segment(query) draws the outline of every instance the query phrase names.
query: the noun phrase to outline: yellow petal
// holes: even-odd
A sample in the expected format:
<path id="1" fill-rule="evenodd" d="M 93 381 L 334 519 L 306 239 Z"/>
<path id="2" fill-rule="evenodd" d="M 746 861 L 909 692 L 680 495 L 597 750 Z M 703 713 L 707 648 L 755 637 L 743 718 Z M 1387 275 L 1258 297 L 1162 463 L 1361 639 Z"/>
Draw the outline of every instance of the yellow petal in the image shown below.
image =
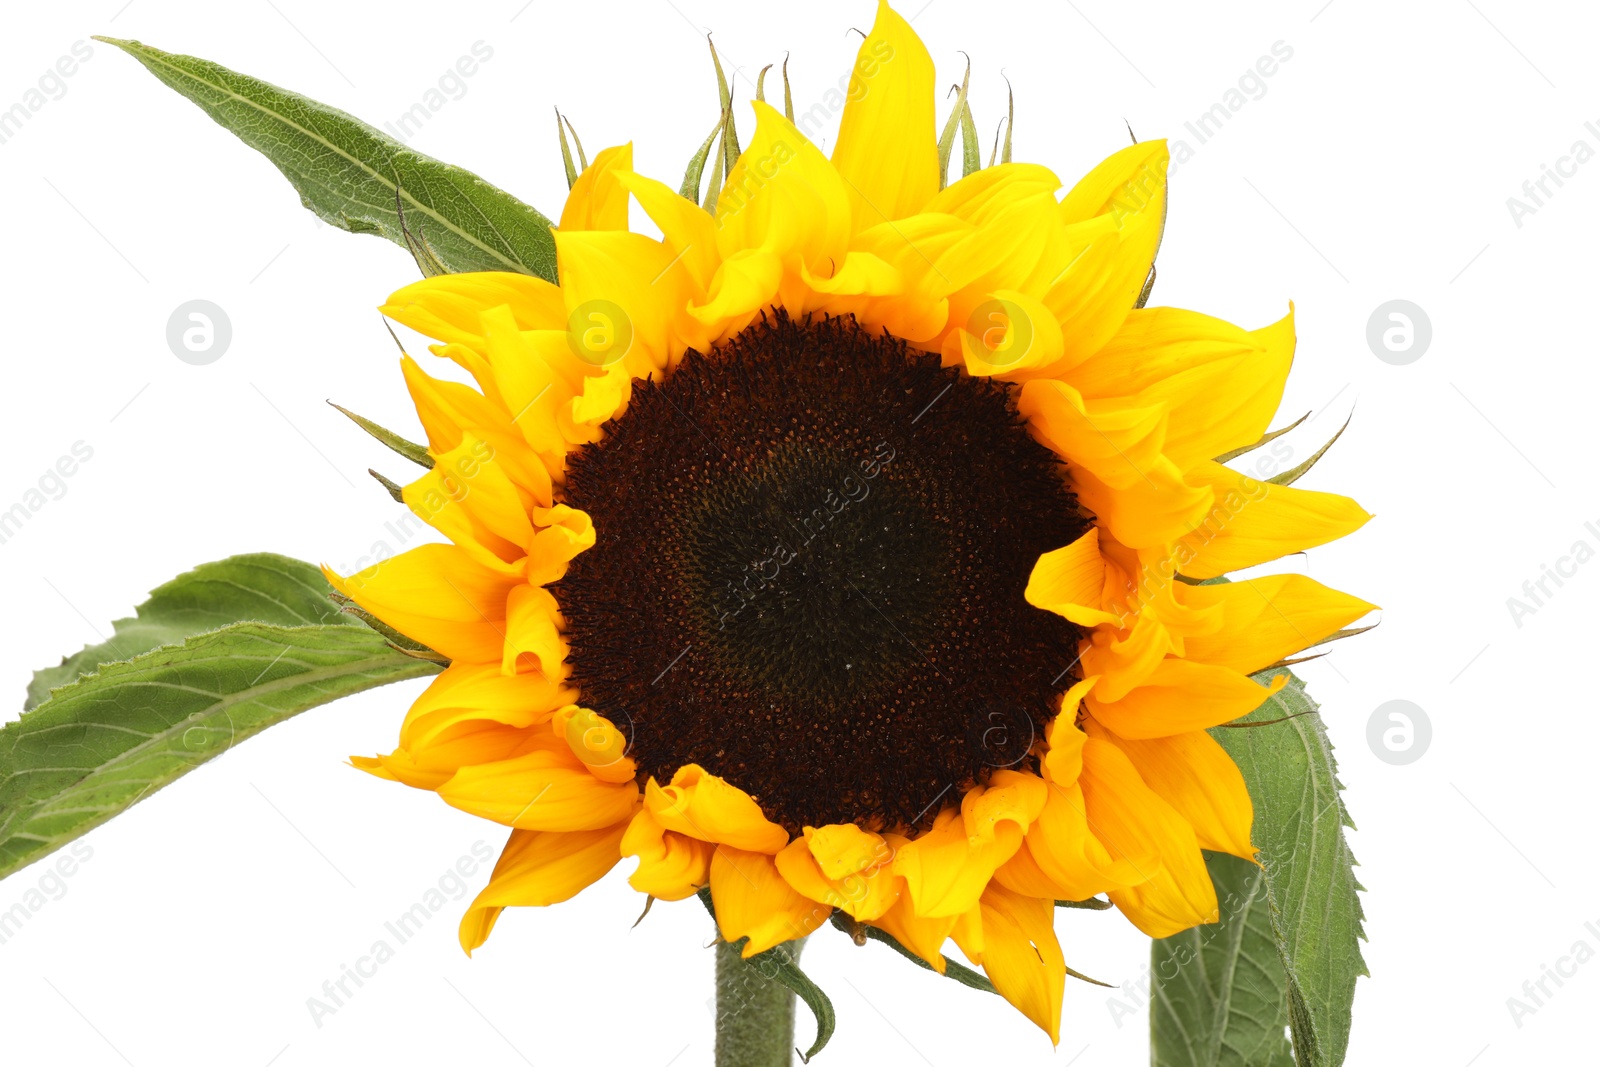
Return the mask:
<path id="1" fill-rule="evenodd" d="M 511 420 L 511 413 L 467 385 L 436 379 L 428 375 L 408 356 L 401 361 L 407 387 L 427 435 L 429 451 L 436 456 L 449 452 L 459 446 L 465 433 L 470 431 L 485 441 L 493 451 L 494 458 L 516 485 L 542 505 L 551 501 L 550 474 Z"/>
<path id="2" fill-rule="evenodd" d="M 813 901 L 843 910 L 859 921 L 877 920 L 898 898 L 903 890 L 903 880 L 893 873 L 890 863 L 891 853 L 880 837 L 876 842 L 876 863 L 869 860 L 864 866 L 835 875 L 826 874 L 813 849 L 814 833 L 808 829 L 806 837 L 797 838 L 775 856 L 776 868 L 792 888 Z"/>
<path id="3" fill-rule="evenodd" d="M 628 230 L 628 190 L 619 180 L 619 172 L 631 172 L 633 165 L 632 147 L 631 143 L 602 150 L 574 184 L 563 209 L 559 227 L 561 231 L 600 230 Z"/>
<path id="4" fill-rule="evenodd" d="M 569 833 L 514 830 L 495 868 L 488 886 L 476 897 L 461 921 L 459 934 L 462 947 L 469 954 L 486 941 L 502 909 L 508 906 L 543 906 L 565 901 L 602 877 L 621 859 L 619 847 L 627 822 L 602 829 Z"/>
<path id="5" fill-rule="evenodd" d="M 385 316 L 447 344 L 457 343 L 481 350 L 484 332 L 479 317 L 486 309 L 507 306 L 521 329 L 558 328 L 564 325 L 565 310 L 558 287 L 543 279 L 509 272 L 479 272 L 441 275 L 416 282 L 394 292 L 380 309 Z"/>
<path id="6" fill-rule="evenodd" d="M 436 791 L 464 767 L 512 759 L 525 754 L 539 745 L 535 732 L 501 725 L 480 719 L 467 721 L 441 735 L 426 748 L 413 751 L 402 747 L 388 754 L 375 757 L 352 757 L 351 764 L 380 778 L 401 782 L 411 787 Z"/>
<path id="7" fill-rule="evenodd" d="M 543 587 L 524 584 L 512 589 L 506 599 L 504 629 L 500 652 L 504 672 L 509 674 L 536 667 L 546 678 L 564 678 L 566 671 L 564 663 L 568 647 L 558 631 L 559 609 L 553 595 Z"/>
<path id="8" fill-rule="evenodd" d="M 1122 699 L 1128 692 L 1150 679 L 1168 653 L 1180 651 L 1170 632 L 1151 611 L 1139 613 L 1131 629 L 1120 633 L 1104 631 L 1095 634 L 1092 643 L 1083 652 L 1081 660 L 1083 671 L 1100 679 L 1094 692 L 1098 701 L 1109 703 Z"/>
<path id="9" fill-rule="evenodd" d="M 557 413 L 562 403 L 583 386 L 583 368 L 572 352 L 566 328 L 524 331 L 512 319 L 508 308 L 500 307 L 483 312 L 482 320 L 485 333 L 484 350 L 497 399 L 509 417 L 510 424 L 551 469 L 559 473 L 564 466 L 564 455 L 569 446 L 561 434 Z M 548 505 L 550 498 L 540 491 L 538 503 Z"/>
<path id="10" fill-rule="evenodd" d="M 1033 606 L 1059 614 L 1080 626 L 1091 627 L 1103 624 L 1120 625 L 1118 615 L 1102 610 L 1106 568 L 1099 549 L 1099 527 L 1091 527 L 1089 531 L 1069 545 L 1040 556 L 1031 573 L 1023 596 Z"/>
<path id="11" fill-rule="evenodd" d="M 541 749 L 513 759 L 462 768 L 437 790 L 441 798 L 453 807 L 518 829 L 560 831 L 594 830 L 627 818 L 637 804 L 638 790 L 632 781 L 611 784 L 595 777 L 569 750 L 563 740 L 544 735 Z"/>
<path id="12" fill-rule="evenodd" d="M 1060 327 L 1052 313 L 1032 296 L 1014 289 L 997 289 L 967 315 L 966 325 L 955 330 L 953 340 L 958 343 L 967 372 L 976 377 L 993 377 L 1008 381 L 1022 381 L 1054 374 L 1061 363 L 1064 341 Z"/>
<path id="13" fill-rule="evenodd" d="M 803 836 L 807 849 L 815 859 L 823 876 L 836 880 L 882 864 L 893 858 L 888 846 L 880 835 L 862 829 L 854 824 L 834 824 L 815 829 L 807 828 Z"/>
<path id="14" fill-rule="evenodd" d="M 1097 691 L 1090 691 L 1085 701 L 1093 716 L 1123 738 L 1142 739 L 1165 737 L 1219 725 L 1248 714 L 1287 683 L 1287 675 L 1278 675 L 1266 688 L 1234 670 L 1170 657 L 1161 663 L 1146 681 L 1116 702 L 1099 700 Z"/>
<path id="15" fill-rule="evenodd" d="M 750 938 L 741 953 L 748 958 L 784 942 L 806 936 L 818 928 L 829 916 L 831 909 L 796 892 L 780 874 L 772 856 L 761 852 L 751 852 L 723 845 L 714 850 L 710 868 L 710 884 L 719 930 L 725 941 L 735 942 L 742 938 Z"/>
<path id="16" fill-rule="evenodd" d="M 1164 451 L 1183 469 L 1257 441 L 1266 431 L 1279 406 L 1295 350 L 1295 334 L 1292 313 L 1274 325 L 1244 334 L 1247 344 L 1245 352 L 1235 358 L 1214 361 L 1170 377 L 1140 394 L 1140 401 L 1165 403 L 1171 412 Z"/>
<path id="17" fill-rule="evenodd" d="M 1253 861 L 1255 852 L 1250 840 L 1254 809 L 1242 775 L 1227 752 L 1203 730 L 1137 742 L 1105 734 L 1129 759 L 1146 785 L 1191 824 L 1201 848 L 1229 853 Z"/>
<path id="18" fill-rule="evenodd" d="M 558 503 L 555 507 L 535 509 L 531 516 L 540 528 L 532 537 L 528 549 L 527 575 L 531 584 L 544 585 L 560 580 L 565 574 L 568 565 L 576 556 L 594 545 L 596 536 L 592 520 L 586 513 Z"/>
<path id="19" fill-rule="evenodd" d="M 1008 861 L 995 871 L 994 881 L 1019 894 L 1057 900 L 1067 900 L 1074 889 L 1050 876 L 1039 864 L 1026 838 L 1023 845 Z"/>
<path id="20" fill-rule="evenodd" d="M 941 951 L 958 919 L 954 916 L 925 917 L 917 915 L 909 894 L 903 892 L 882 915 L 872 921 L 872 925 L 884 930 L 896 939 L 903 946 L 942 974 L 946 971 L 946 961 Z M 904 840 L 886 834 L 896 851 L 905 844 Z"/>
<path id="21" fill-rule="evenodd" d="M 943 213 L 952 215 L 978 226 L 989 224 L 1006 208 L 1042 195 L 1052 197 L 1062 184 L 1059 178 L 1045 166 L 1029 163 L 1006 163 L 984 168 L 964 177 L 936 194 L 921 210 L 926 213 Z"/>
<path id="22" fill-rule="evenodd" d="M 1164 937 L 1199 923 L 1217 921 L 1217 900 L 1194 832 L 1187 820 L 1147 786 L 1123 751 L 1100 735 L 1091 735 L 1085 748 L 1086 764 L 1085 780 L 1091 826 L 1102 842 L 1136 833 L 1145 849 L 1136 865 L 1141 877 L 1132 885 L 1107 887 L 1111 899 L 1139 928 L 1152 937 Z"/>
<path id="23" fill-rule="evenodd" d="M 480 664 L 457 662 L 446 668 L 413 703 L 400 730 L 401 745 L 415 752 L 425 750 L 445 734 L 465 724 L 480 721 L 522 729 L 547 720 L 576 694 L 535 672 L 505 676 L 498 663 Z"/>
<path id="24" fill-rule="evenodd" d="M 456 449 L 437 455 L 434 467 L 402 490 L 403 499 L 415 514 L 475 556 L 478 561 L 497 570 L 503 564 L 514 564 L 525 556 L 533 535 L 525 498 L 493 457 L 493 449 L 475 434 L 466 431 Z"/>
<path id="25" fill-rule="evenodd" d="M 1051 784 L 1046 805 L 1025 836 L 1026 847 L 1030 860 L 1001 868 L 995 878 L 1023 893 L 1042 888 L 1032 877 L 1035 872 L 1051 889 L 1055 899 L 1083 900 L 1112 888 L 1133 884 L 1144 879 L 1159 866 L 1153 846 L 1137 825 L 1128 821 L 1093 774 L 1068 785 Z M 1095 797 L 1094 818 L 1090 814 L 1089 796 Z"/>
<path id="26" fill-rule="evenodd" d="M 1161 455 L 1140 472 L 1140 478 L 1121 488 L 1112 488 L 1085 467 L 1073 470 L 1073 483 L 1081 500 L 1096 516 L 1100 524 L 1121 544 L 1134 548 L 1168 545 L 1201 525 L 1213 509 L 1214 493 L 1208 485 L 1192 485 L 1170 460 Z"/>
<path id="27" fill-rule="evenodd" d="M 1168 154 L 1164 140 L 1136 144 L 1113 155 L 1077 184 L 1060 205 L 1060 219 L 1068 225 L 1108 215 L 1116 229 L 1094 239 L 1052 282 L 1042 301 L 1055 313 L 1068 344 L 1063 358 L 1068 367 L 1077 365 L 1100 349 L 1123 325 L 1145 283 L 1161 237 L 1165 213 Z"/>
<path id="28" fill-rule="evenodd" d="M 639 234 L 610 231 L 555 232 L 557 259 L 575 355 L 595 368 L 623 365 L 634 377 L 647 377 L 673 364 L 682 353 L 685 310 L 692 291 L 684 268 L 668 245 Z"/>
<path id="29" fill-rule="evenodd" d="M 711 337 L 721 338 L 733 335 L 749 324 L 777 293 L 783 276 L 783 263 L 775 253 L 762 250 L 746 250 L 725 258 L 714 277 L 706 303 L 689 308 L 689 315 L 706 328 Z"/>
<path id="30" fill-rule="evenodd" d="M 1189 577 L 1204 579 L 1266 562 L 1343 537 L 1361 527 L 1372 517 L 1350 498 L 1257 481 L 1219 464 L 1206 462 L 1189 473 L 1189 482 L 1206 486 L 1215 499 L 1205 515 L 1182 538 L 1181 571 Z"/>
<path id="31" fill-rule="evenodd" d="M 700 294 L 707 292 L 720 260 L 717 253 L 715 219 L 694 202 L 662 183 L 634 172 L 621 172 L 617 177 L 619 182 L 634 195 L 644 210 L 662 231 L 664 242 L 680 259 Z"/>
<path id="32" fill-rule="evenodd" d="M 1057 341 L 1060 326 L 1055 310 L 1038 301 L 1049 286 L 1035 283 L 1042 262 L 1059 245 L 1060 229 L 1054 197 L 1045 192 L 1004 204 L 983 225 L 975 228 L 938 257 L 934 265 L 951 300 L 947 326 L 981 337 L 994 327 L 993 304 L 1004 293 L 1024 293 L 1030 300 L 1023 323 L 1034 335 L 1048 338 L 1049 360 L 1035 360 L 1031 366 L 1064 367 L 1061 357 L 1066 340 Z M 940 338 L 947 366 L 961 363 L 967 349 L 955 335 Z M 1093 225 L 1114 236 L 1114 226 L 1107 220 Z M 1045 270 L 1051 277 L 1060 272 Z"/>
<path id="33" fill-rule="evenodd" d="M 503 648 L 507 600 L 513 589 L 521 587 L 519 578 L 485 568 L 464 550 L 453 545 L 427 544 L 410 550 L 344 579 L 324 567 L 324 573 L 335 588 L 400 632 L 453 659 L 482 662 L 499 660 Z"/>
<path id="34" fill-rule="evenodd" d="M 1288 574 L 1208 586 L 1179 585 L 1174 593 L 1186 607 L 1220 609 L 1221 623 L 1213 632 L 1185 638 L 1185 658 L 1228 668 L 1248 675 L 1310 646 L 1374 610 L 1375 606 L 1358 598 L 1330 588 L 1304 575 Z"/>
<path id="35" fill-rule="evenodd" d="M 985 846 L 1004 840 L 1007 831 L 1012 831 L 1017 841 L 1045 804 L 1047 789 L 1044 781 L 1036 775 L 1007 769 L 993 771 L 988 785 L 968 790 L 962 802 L 963 822 L 970 841 Z"/>
<path id="36" fill-rule="evenodd" d="M 1096 780 L 1115 800 L 1119 814 L 1130 820 L 1136 820 L 1140 831 L 1155 849 L 1155 866 L 1144 868 L 1148 877 L 1132 886 L 1109 888 L 1109 897 L 1137 927 L 1151 937 L 1165 937 L 1200 923 L 1218 921 L 1218 903 L 1195 833 L 1189 822 L 1145 783 L 1122 750 L 1101 736 L 1091 736 L 1085 750 Z M 1103 805 L 1095 811 L 1102 818 Z"/>
<path id="37" fill-rule="evenodd" d="M 1162 456 L 1168 436 L 1168 406 L 1160 402 L 1145 402 L 1143 397 L 1127 402 L 1085 401 L 1070 384 L 1059 379 L 1027 380 L 1017 398 L 1018 411 L 1027 419 L 1030 433 L 1073 465 L 1088 470 L 1110 487 L 1121 489 L 1137 485 Z"/>
<path id="38" fill-rule="evenodd" d="M 781 114 L 763 102 L 753 102 L 758 125 L 750 143 L 733 168 L 719 196 L 716 215 L 718 248 L 725 260 L 740 251 L 763 250 L 778 256 L 791 271 L 803 264 L 816 273 L 832 274 L 829 262 L 843 261 L 852 227 L 847 188 L 832 164 Z"/>
<path id="39" fill-rule="evenodd" d="M 1106 214 L 1122 216 L 1163 203 L 1169 157 L 1165 140 L 1152 140 L 1127 146 L 1107 157 L 1086 175 L 1061 199 L 1059 210 L 1062 220 L 1070 224 Z"/>
<path id="40" fill-rule="evenodd" d="M 679 767 L 668 786 L 662 787 L 652 778 L 646 787 L 645 802 L 655 819 L 668 829 L 707 841 L 774 855 L 788 843 L 788 834 L 783 828 L 767 820 L 756 803 L 748 794 L 695 764 Z"/>
<path id="41" fill-rule="evenodd" d="M 994 871 L 1015 853 L 1031 820 L 1043 809 L 1047 792 L 1042 781 L 1030 775 L 998 771 L 991 787 L 977 786 L 967 791 L 960 809 L 949 808 L 939 813 L 930 829 L 897 850 L 893 871 L 904 878 L 918 917 L 950 917 L 973 909 Z"/>
<path id="42" fill-rule="evenodd" d="M 555 733 L 566 741 L 571 751 L 593 775 L 605 782 L 621 783 L 634 781 L 638 770 L 635 761 L 627 755 L 630 740 L 610 722 L 591 709 L 570 705 L 553 714 L 551 724 Z"/>
<path id="43" fill-rule="evenodd" d="M 935 66 L 925 47 L 907 22 L 881 0 L 873 28 L 861 44 L 849 81 L 848 97 L 831 162 L 849 188 L 855 229 L 859 230 L 916 213 L 934 196 L 939 186 L 935 108 Z"/>
<path id="44" fill-rule="evenodd" d="M 622 855 L 639 857 L 638 869 L 628 878 L 633 888 L 662 900 L 677 900 L 686 898 L 708 883 L 713 844 L 667 830 L 645 809 L 641 809 L 632 819 L 620 845 Z"/>
<path id="45" fill-rule="evenodd" d="M 1063 696 L 1059 712 L 1051 724 L 1047 735 L 1048 750 L 1042 761 L 1043 776 L 1051 782 L 1061 785 L 1068 785 L 1076 782 L 1082 770 L 1082 750 L 1085 736 L 1076 723 L 1083 697 L 1099 682 L 1097 678 L 1090 676 L 1073 684 Z"/>
<path id="46" fill-rule="evenodd" d="M 1019 895 L 995 883 L 987 889 L 980 904 L 983 929 L 982 966 L 1000 994 L 1050 1036 L 1053 1044 L 1059 1044 L 1059 1024 L 1066 971 L 1064 957 L 1053 927 L 1055 901 Z"/>
<path id="47" fill-rule="evenodd" d="M 898 291 L 886 296 L 867 295 L 850 303 L 838 299 L 828 306 L 830 311 L 854 314 L 863 327 L 874 333 L 884 329 L 919 346 L 930 342 L 947 326 L 949 313 L 948 294 L 966 283 L 966 279 L 950 275 L 940 263 L 946 253 L 974 232 L 972 225 L 951 215 L 923 213 L 891 223 L 884 223 L 856 234 L 852 241 L 850 255 L 860 253 L 888 265 L 899 280 Z"/>

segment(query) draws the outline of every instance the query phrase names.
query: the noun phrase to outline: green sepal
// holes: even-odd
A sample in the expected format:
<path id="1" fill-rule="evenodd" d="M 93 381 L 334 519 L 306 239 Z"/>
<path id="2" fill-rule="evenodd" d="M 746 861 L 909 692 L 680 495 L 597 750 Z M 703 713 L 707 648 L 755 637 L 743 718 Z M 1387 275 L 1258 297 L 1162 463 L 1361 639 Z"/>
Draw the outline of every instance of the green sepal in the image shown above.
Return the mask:
<path id="1" fill-rule="evenodd" d="M 560 151 L 565 177 L 570 191 L 578 179 L 579 171 L 574 162 L 570 144 L 568 140 L 565 121 L 558 108 L 554 109 L 557 125 Z"/>
<path id="2" fill-rule="evenodd" d="M 857 922 L 841 911 L 836 910 L 830 920 L 835 927 L 849 935 L 859 944 L 865 944 L 865 940 L 874 940 L 885 944 L 923 969 L 938 973 L 929 963 L 911 951 L 890 934 L 877 927 Z M 998 993 L 988 978 L 978 972 L 944 956 L 945 969 L 943 976 L 968 987 L 991 993 Z"/>
<path id="3" fill-rule="evenodd" d="M 1290 486 L 1313 468 L 1318 461 L 1328 452 L 1348 427 L 1353 417 L 1353 412 L 1334 435 L 1315 453 L 1305 461 L 1288 471 L 1285 471 L 1267 479 L 1268 483 L 1284 486 Z"/>
<path id="4" fill-rule="evenodd" d="M 369 468 L 368 472 L 388 493 L 392 499 L 399 503 L 404 503 L 403 486 L 386 477 L 374 469 Z"/>
<path id="5" fill-rule="evenodd" d="M 963 146 L 963 178 L 968 177 L 981 169 L 981 146 L 974 118 L 971 110 L 969 101 L 963 100 L 961 105 L 960 124 Z"/>
<path id="6" fill-rule="evenodd" d="M 1287 426 L 1275 431 L 1268 432 L 1254 443 L 1233 450 L 1215 458 L 1215 462 L 1224 464 L 1230 461 L 1266 445 L 1273 440 L 1290 432 L 1302 424 L 1310 417 L 1312 413 L 1308 412 Z"/>
<path id="7" fill-rule="evenodd" d="M 718 122 L 688 163 L 680 190 L 680 194 L 693 203 L 700 204 L 700 190 L 705 164 L 723 124 L 723 119 L 719 117 Z"/>
<path id="8" fill-rule="evenodd" d="M 432 469 L 435 464 L 434 459 L 424 446 L 410 441 L 372 421 L 365 418 L 330 400 L 328 404 L 349 418 L 374 438 L 401 456 L 427 469 Z"/>
<path id="9" fill-rule="evenodd" d="M 956 102 L 937 142 L 939 173 L 939 186 L 941 190 L 948 186 L 948 175 L 949 161 L 953 152 L 956 134 L 962 123 L 963 114 L 966 110 L 967 95 L 970 81 L 970 57 L 968 57 L 966 69 L 962 83 L 957 90 Z"/>
<path id="10" fill-rule="evenodd" d="M 1109 901 L 1094 896 L 1080 901 L 1056 900 L 1055 907 L 1072 908 L 1100 911 L 1112 909 L 1113 904 Z"/>
<path id="11" fill-rule="evenodd" d="M 709 34 L 707 38 L 717 77 L 720 108 L 725 117 L 723 145 L 723 175 L 731 172 L 741 152 L 736 126 L 733 115 L 731 91 L 713 42 Z"/>

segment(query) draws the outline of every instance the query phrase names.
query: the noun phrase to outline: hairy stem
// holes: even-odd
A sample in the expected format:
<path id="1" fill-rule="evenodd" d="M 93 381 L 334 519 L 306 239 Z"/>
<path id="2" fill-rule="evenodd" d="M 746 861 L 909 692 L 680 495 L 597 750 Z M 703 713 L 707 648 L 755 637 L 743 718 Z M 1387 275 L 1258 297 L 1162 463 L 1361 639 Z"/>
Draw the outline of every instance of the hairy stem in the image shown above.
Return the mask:
<path id="1" fill-rule="evenodd" d="M 715 1055 L 716 1067 L 789 1067 L 794 1057 L 795 996 L 786 986 L 763 975 L 761 965 L 740 957 L 740 945 L 719 941 L 716 945 L 716 997 L 717 1001 Z M 803 945 L 803 939 L 786 943 L 771 951 L 784 953 L 792 960 L 797 960 Z"/>

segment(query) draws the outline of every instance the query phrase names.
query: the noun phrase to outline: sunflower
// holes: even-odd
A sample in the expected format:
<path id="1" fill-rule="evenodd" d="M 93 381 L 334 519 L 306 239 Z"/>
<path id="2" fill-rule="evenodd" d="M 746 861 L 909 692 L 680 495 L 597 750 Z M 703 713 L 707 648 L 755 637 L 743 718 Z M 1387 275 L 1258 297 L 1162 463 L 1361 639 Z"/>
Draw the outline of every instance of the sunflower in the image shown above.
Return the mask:
<path id="1" fill-rule="evenodd" d="M 907 22 L 883 3 L 860 51 L 831 160 L 780 111 L 756 100 L 754 137 L 729 170 L 713 210 L 635 170 L 631 145 L 607 148 L 575 179 L 555 234 L 560 285 L 513 273 L 437 275 L 394 292 L 382 309 L 468 373 L 476 388 L 401 362 L 434 465 L 401 495 L 445 537 L 333 583 L 363 609 L 451 661 L 406 715 L 396 750 L 356 764 L 513 829 L 490 881 L 460 923 L 465 950 L 483 945 L 503 908 L 564 902 L 629 858 L 631 886 L 657 900 L 683 900 L 708 887 L 721 936 L 750 956 L 807 935 L 833 916 L 885 932 L 939 971 L 951 938 L 1007 999 L 1056 1040 L 1066 965 L 1053 928 L 1055 903 L 1105 895 L 1140 931 L 1157 938 L 1219 918 L 1203 848 L 1252 859 L 1252 804 L 1239 771 L 1206 730 L 1251 712 L 1275 690 L 1250 676 L 1337 632 L 1373 606 L 1297 574 L 1203 583 L 1344 536 L 1370 517 L 1349 498 L 1255 480 L 1219 462 L 1262 442 L 1280 400 L 1295 345 L 1292 315 L 1253 331 L 1196 312 L 1142 305 L 1166 214 L 1166 144 L 1140 141 L 1113 154 L 1069 189 L 1045 166 L 1002 161 L 945 187 L 935 127 L 935 65 Z M 629 230 L 630 201 L 649 215 L 661 238 Z"/>

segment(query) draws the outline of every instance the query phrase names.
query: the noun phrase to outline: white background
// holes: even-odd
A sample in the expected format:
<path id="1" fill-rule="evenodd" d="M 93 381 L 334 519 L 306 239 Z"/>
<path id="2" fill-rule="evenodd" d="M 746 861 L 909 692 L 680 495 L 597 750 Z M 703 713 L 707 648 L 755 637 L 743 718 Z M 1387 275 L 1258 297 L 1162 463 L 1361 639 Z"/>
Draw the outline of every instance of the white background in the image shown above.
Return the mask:
<path id="1" fill-rule="evenodd" d="M 1262 326 L 1296 301 L 1301 348 L 1280 421 L 1316 413 L 1291 440 L 1305 458 L 1355 410 L 1350 432 L 1302 485 L 1354 494 L 1378 518 L 1351 539 L 1284 563 L 1385 606 L 1381 628 L 1304 668 L 1342 760 L 1370 934 L 1349 1063 L 1489 1065 L 1592 1062 L 1600 961 L 1585 964 L 1518 1026 L 1505 1002 L 1582 940 L 1600 950 L 1600 865 L 1594 850 L 1594 633 L 1600 562 L 1584 566 L 1518 626 L 1506 602 L 1581 539 L 1600 548 L 1600 498 L 1592 471 L 1597 161 L 1586 164 L 1518 225 L 1505 202 L 1581 139 L 1600 150 L 1591 7 L 1484 0 L 1239 3 L 1218 11 L 1168 4 L 909 1 L 945 84 L 972 54 L 975 110 L 987 140 L 1004 108 L 1003 69 L 1017 90 L 1016 157 L 1049 164 L 1069 182 L 1135 132 L 1186 140 L 1194 156 L 1176 170 L 1155 300 Z M 0 688 L 17 709 L 31 671 L 102 635 L 155 585 L 197 562 L 262 549 L 348 567 L 382 541 L 400 510 L 363 472 L 402 465 L 322 403 L 331 397 L 399 430 L 417 432 L 375 304 L 416 274 L 402 249 L 318 225 L 274 169 L 119 52 L 96 43 L 91 57 L 0 151 L 6 340 L 0 511 L 19 501 L 80 440 L 94 455 L 0 552 Z M 567 906 L 509 912 L 473 961 L 456 947 L 456 901 L 319 1028 L 305 1005 L 481 839 L 497 850 L 505 831 L 343 765 L 347 754 L 388 750 L 417 681 L 316 710 L 230 752 L 85 838 L 93 854 L 0 950 L 7 1061 L 145 1065 L 391 1062 L 709 1064 L 710 927 L 697 902 L 659 906 L 643 924 L 623 867 Z M 0 47 L 0 109 L 17 102 L 75 42 L 100 32 L 204 56 L 381 122 L 397 119 L 479 40 L 494 54 L 412 142 L 419 150 L 464 165 L 555 215 L 565 194 L 550 109 L 568 110 L 590 151 L 633 137 L 640 169 L 672 182 L 717 115 L 703 32 L 711 28 L 746 97 L 761 66 L 791 52 L 796 106 L 803 111 L 843 74 L 874 11 L 867 0 L 754 5 L 711 0 L 481 3 L 101 0 L 11 7 Z M 1059 1049 L 1007 1006 L 824 930 L 807 949 L 810 972 L 833 996 L 841 1021 L 825 1062 L 1129 1065 L 1146 1062 L 1147 1016 L 1124 992 L 1069 985 Z M 1068 912 L 1057 923 L 1071 965 L 1113 983 L 1139 981 L 1148 946 L 1118 915 Z M 233 321 L 232 348 L 209 367 L 180 363 L 164 341 L 168 314 L 195 297 L 217 302 Z M 1390 766 L 1367 747 L 1367 719 L 1389 699 L 1414 700 L 1432 720 L 1432 747 L 1412 765 Z M 1367 317 L 1395 297 L 1425 308 L 1434 338 L 1420 361 L 1393 367 L 1368 350 Z M 1185 130 L 1281 40 L 1293 55 L 1207 144 Z M 0 882 L 0 911 L 38 887 L 46 862 Z"/>

